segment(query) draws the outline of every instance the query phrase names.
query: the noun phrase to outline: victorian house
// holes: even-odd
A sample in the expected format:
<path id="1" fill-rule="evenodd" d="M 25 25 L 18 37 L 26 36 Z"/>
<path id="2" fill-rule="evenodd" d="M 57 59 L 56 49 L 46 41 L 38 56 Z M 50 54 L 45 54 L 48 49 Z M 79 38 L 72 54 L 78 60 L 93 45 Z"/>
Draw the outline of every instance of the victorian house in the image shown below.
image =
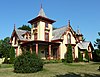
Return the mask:
<path id="1" fill-rule="evenodd" d="M 76 32 L 73 30 L 70 24 L 70 21 L 68 21 L 68 24 L 60 28 L 58 28 L 54 30 L 53 29 L 53 24 L 55 21 L 51 19 L 46 16 L 42 7 L 41 7 L 40 11 L 37 17 L 27 22 L 31 24 L 31 31 L 16 29 L 14 26 L 14 29 L 12 33 L 10 42 L 11 44 L 15 49 L 16 56 L 18 56 L 22 54 L 23 50 L 25 51 L 26 50 L 30 50 L 30 52 L 35 52 L 37 55 L 40 54 L 42 59 L 64 59 L 64 57 L 67 51 L 67 45 L 70 44 L 72 45 L 72 51 L 73 59 L 78 58 L 78 51 L 80 50 L 84 58 L 85 54 L 84 51 L 87 50 L 88 50 L 88 54 L 90 58 L 91 59 L 92 59 L 92 55 L 93 47 L 90 41 L 83 41 L 83 36 L 80 32 L 80 30 L 79 30 Z"/>

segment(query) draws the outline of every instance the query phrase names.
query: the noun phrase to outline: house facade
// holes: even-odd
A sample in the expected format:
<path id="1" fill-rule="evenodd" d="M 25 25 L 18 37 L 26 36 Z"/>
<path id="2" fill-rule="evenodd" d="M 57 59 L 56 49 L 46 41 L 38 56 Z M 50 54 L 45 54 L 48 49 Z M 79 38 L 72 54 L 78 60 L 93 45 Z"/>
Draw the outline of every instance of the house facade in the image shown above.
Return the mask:
<path id="1" fill-rule="evenodd" d="M 46 16 L 42 7 L 41 7 L 40 11 L 37 17 L 27 22 L 31 24 L 31 31 L 16 29 L 14 25 L 14 29 L 11 36 L 10 42 L 11 44 L 15 49 L 16 56 L 17 56 L 21 55 L 23 51 L 30 50 L 30 52 L 34 52 L 38 55 L 40 55 L 42 59 L 64 59 L 65 57 L 65 55 L 67 51 L 67 45 L 70 44 L 72 45 L 72 50 L 73 60 L 75 60 L 75 58 L 78 58 L 78 51 L 80 50 L 84 58 L 85 54 L 85 52 L 83 51 L 87 50 L 89 55 L 90 59 L 92 59 L 92 55 L 93 47 L 91 43 L 92 42 L 87 41 L 83 41 L 83 36 L 80 32 L 80 30 L 79 30 L 76 32 L 73 30 L 70 24 L 70 22 L 69 20 L 67 25 L 60 28 L 58 28 L 54 30 L 53 29 L 53 24 L 55 21 L 51 19 L 50 19 Z"/>

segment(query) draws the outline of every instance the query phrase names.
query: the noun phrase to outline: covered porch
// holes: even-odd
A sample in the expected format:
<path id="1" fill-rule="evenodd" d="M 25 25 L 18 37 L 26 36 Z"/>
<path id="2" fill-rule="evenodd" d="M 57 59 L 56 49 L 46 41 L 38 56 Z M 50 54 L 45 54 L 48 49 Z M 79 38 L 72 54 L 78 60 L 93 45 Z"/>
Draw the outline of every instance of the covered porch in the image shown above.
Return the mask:
<path id="1" fill-rule="evenodd" d="M 27 51 L 25 50 L 32 52 L 30 53 L 34 52 L 38 55 L 43 59 L 50 59 L 48 60 L 53 59 L 60 59 L 60 45 L 59 47 L 60 43 L 49 42 L 45 41 L 29 41 L 31 42 L 27 42 L 22 44 L 21 45 L 22 50 Z"/>

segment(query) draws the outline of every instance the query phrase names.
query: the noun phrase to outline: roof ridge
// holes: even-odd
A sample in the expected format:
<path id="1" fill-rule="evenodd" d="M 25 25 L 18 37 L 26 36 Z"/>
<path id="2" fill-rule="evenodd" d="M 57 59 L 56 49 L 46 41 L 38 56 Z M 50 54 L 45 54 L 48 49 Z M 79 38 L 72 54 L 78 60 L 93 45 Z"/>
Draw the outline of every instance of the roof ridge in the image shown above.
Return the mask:
<path id="1" fill-rule="evenodd" d="M 63 26 L 61 27 L 60 27 L 54 30 L 53 31 L 66 27 L 68 26 Z"/>

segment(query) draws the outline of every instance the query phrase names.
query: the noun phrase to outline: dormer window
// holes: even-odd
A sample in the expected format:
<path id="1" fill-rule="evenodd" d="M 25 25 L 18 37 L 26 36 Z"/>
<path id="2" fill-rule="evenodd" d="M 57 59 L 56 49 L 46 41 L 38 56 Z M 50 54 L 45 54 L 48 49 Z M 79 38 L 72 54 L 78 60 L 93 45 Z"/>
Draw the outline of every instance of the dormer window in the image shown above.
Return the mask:
<path id="1" fill-rule="evenodd" d="M 68 44 L 71 44 L 71 35 L 69 33 L 67 36 L 67 40 Z"/>
<path id="2" fill-rule="evenodd" d="M 47 29 L 48 27 L 48 23 L 46 21 L 45 26 Z"/>
<path id="3" fill-rule="evenodd" d="M 34 28 L 38 27 L 37 26 L 37 23 L 34 23 Z"/>

